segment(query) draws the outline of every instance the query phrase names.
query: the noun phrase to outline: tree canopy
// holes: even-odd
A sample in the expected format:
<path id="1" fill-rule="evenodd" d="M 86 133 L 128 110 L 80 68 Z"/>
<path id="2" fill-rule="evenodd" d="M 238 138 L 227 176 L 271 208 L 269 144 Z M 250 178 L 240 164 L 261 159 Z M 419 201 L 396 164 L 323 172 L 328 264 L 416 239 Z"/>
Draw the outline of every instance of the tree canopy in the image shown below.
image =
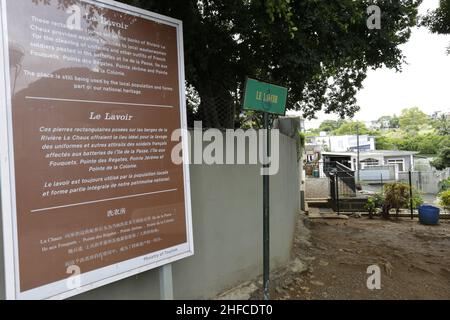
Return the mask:
<path id="1" fill-rule="evenodd" d="M 430 30 L 434 33 L 443 34 L 450 34 L 450 0 L 440 0 L 439 6 L 436 10 L 428 12 L 428 14 L 423 18 L 422 24 L 428 26 Z"/>
<path id="2" fill-rule="evenodd" d="M 384 116 L 380 117 L 377 121 L 377 123 L 380 129 L 396 129 L 400 127 L 399 118 L 395 115 L 391 116 Z"/>
<path id="3" fill-rule="evenodd" d="M 450 146 L 450 136 L 449 134 L 450 122 L 449 114 L 445 112 L 437 112 L 431 116 L 428 116 L 417 107 L 414 108 L 404 109 L 400 117 L 394 116 L 382 116 L 377 122 L 376 128 L 369 128 L 362 122 L 339 120 L 338 121 L 328 120 L 323 121 L 318 129 L 309 130 L 309 135 L 317 135 L 322 131 L 326 131 L 331 135 L 355 135 L 357 131 L 356 127 L 358 125 L 360 134 L 368 134 L 376 137 L 376 150 L 395 150 L 416 151 L 424 155 L 437 155 Z M 436 165 L 445 164 L 445 160 L 436 160 Z M 445 159 L 446 155 L 439 155 L 436 159 Z M 324 130 L 324 129 L 336 128 L 332 130 Z M 401 120 L 402 125 L 399 124 Z"/>
<path id="4" fill-rule="evenodd" d="M 434 161 L 431 162 L 431 165 L 435 167 L 438 170 L 443 170 L 450 167 L 450 146 L 445 146 L 447 147 L 442 148 L 439 153 L 437 157 Z"/>
<path id="5" fill-rule="evenodd" d="M 204 120 L 205 126 L 232 127 L 238 116 L 246 77 L 250 76 L 289 87 L 288 108 L 302 111 L 306 117 L 311 117 L 321 109 L 328 113 L 336 113 L 342 116 L 352 116 L 358 109 L 355 95 L 361 87 L 368 69 L 385 66 L 399 69 L 404 59 L 399 46 L 409 39 L 411 29 L 416 23 L 417 7 L 421 0 L 377 1 L 382 11 L 382 28 L 370 30 L 367 26 L 367 8 L 374 3 L 368 0 L 356 1 L 351 0 L 329 1 L 301 0 L 293 1 L 285 0 L 121 0 L 126 3 L 180 19 L 184 22 L 185 55 L 187 82 L 198 93 L 200 104 L 189 108 L 191 112 L 190 119 Z"/>
<path id="6" fill-rule="evenodd" d="M 368 134 L 369 132 L 364 122 L 356 121 L 348 121 L 344 123 L 336 130 L 334 132 L 335 135 L 355 135 L 359 132 L 360 135 Z"/>
<path id="7" fill-rule="evenodd" d="M 450 134 L 450 115 L 447 113 L 435 113 L 432 118 L 433 118 L 433 122 L 432 124 L 434 128 L 435 128 L 439 135 L 445 136 L 449 136 Z"/>
<path id="8" fill-rule="evenodd" d="M 450 0 L 440 0 L 439 6 L 436 10 L 428 12 L 428 13 L 422 20 L 421 24 L 428 27 L 431 32 L 439 34 L 450 34 Z M 447 50 L 450 55 L 450 45 Z"/>
<path id="9" fill-rule="evenodd" d="M 404 109 L 401 114 L 399 118 L 399 123 L 401 129 L 407 132 L 418 132 L 422 126 L 429 124 L 429 117 L 422 111 L 417 107 L 413 107 L 415 108 Z"/>
<path id="10" fill-rule="evenodd" d="M 344 122 L 344 120 L 324 120 L 320 125 L 318 129 L 318 132 L 326 132 L 330 133 L 333 132 L 339 128 Z"/>

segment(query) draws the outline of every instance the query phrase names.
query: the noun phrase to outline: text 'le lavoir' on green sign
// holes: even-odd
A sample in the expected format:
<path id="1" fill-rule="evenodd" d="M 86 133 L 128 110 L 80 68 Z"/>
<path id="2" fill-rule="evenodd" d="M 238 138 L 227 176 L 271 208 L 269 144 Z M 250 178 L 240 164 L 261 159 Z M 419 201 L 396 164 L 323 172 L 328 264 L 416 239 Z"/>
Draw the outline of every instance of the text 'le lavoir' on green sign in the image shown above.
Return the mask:
<path id="1" fill-rule="evenodd" d="M 285 115 L 285 112 L 288 92 L 287 88 L 259 81 L 254 79 L 248 78 L 247 80 L 243 108 L 246 110 L 258 111 L 281 115 Z"/>

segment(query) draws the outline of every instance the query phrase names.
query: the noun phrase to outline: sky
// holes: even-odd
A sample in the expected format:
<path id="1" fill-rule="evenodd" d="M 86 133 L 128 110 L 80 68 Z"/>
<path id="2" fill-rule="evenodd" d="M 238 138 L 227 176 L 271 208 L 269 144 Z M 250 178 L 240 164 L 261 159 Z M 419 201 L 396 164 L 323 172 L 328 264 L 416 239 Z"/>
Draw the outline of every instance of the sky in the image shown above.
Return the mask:
<path id="1" fill-rule="evenodd" d="M 450 44 L 450 36 L 432 34 L 425 28 L 414 28 L 409 42 L 401 46 L 403 53 L 406 57 L 406 62 L 401 73 L 385 68 L 369 71 L 367 78 L 363 83 L 364 87 L 357 95 L 358 104 L 362 109 L 355 115 L 354 120 L 367 121 L 375 120 L 384 115 L 400 114 L 403 109 L 418 106 L 427 114 L 431 114 L 436 111 L 450 111 L 450 55 L 446 54 L 446 49 Z M 324 119 L 337 119 L 337 115 L 327 115 L 319 112 L 317 120 L 307 121 L 306 128 L 317 128 Z M 438 8 L 439 0 L 424 0 L 420 8 L 420 14 L 424 14 L 429 9 Z"/>

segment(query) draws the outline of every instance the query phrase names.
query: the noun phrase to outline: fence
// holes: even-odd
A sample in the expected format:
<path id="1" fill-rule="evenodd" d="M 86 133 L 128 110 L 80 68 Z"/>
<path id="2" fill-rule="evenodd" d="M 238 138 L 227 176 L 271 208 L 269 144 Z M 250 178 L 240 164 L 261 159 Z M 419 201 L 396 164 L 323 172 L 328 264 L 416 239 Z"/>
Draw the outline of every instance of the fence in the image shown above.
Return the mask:
<path id="1" fill-rule="evenodd" d="M 412 186 L 421 192 L 425 194 L 437 194 L 440 192 L 440 188 L 439 183 L 444 180 L 450 177 L 450 170 L 438 172 L 439 171 L 416 172 L 412 172 Z M 399 175 L 399 181 L 406 183 L 409 183 L 409 177 L 407 172 L 400 172 Z"/>
<path id="2" fill-rule="evenodd" d="M 398 180 L 398 174 L 396 165 L 384 165 L 380 166 L 374 166 L 366 167 L 360 170 L 359 174 L 359 178 L 361 183 L 380 183 L 382 184 L 386 182 L 393 182 Z"/>

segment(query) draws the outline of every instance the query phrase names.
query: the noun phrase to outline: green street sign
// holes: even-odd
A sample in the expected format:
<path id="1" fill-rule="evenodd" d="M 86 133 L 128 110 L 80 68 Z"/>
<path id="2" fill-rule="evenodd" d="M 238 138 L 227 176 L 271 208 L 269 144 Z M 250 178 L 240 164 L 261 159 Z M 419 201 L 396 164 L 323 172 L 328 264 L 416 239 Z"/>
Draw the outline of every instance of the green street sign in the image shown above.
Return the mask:
<path id="1" fill-rule="evenodd" d="M 254 79 L 248 78 L 247 80 L 243 108 L 246 110 L 258 111 L 281 115 L 285 115 L 285 112 L 288 92 L 287 88 L 259 81 Z"/>

